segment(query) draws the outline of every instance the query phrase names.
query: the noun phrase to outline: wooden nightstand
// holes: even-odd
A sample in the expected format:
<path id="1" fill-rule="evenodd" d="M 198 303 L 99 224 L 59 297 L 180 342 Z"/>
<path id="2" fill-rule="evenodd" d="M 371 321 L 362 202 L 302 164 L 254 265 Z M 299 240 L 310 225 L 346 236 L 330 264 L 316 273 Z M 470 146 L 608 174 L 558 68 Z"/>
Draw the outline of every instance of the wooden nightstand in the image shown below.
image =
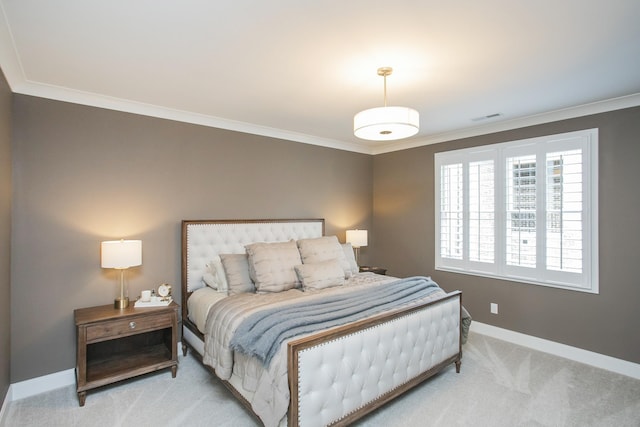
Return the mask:
<path id="1" fill-rule="evenodd" d="M 178 304 L 172 302 L 168 307 L 136 308 L 132 306 L 122 310 L 114 309 L 113 304 L 102 306 L 78 309 L 74 311 L 77 339 L 77 359 L 76 370 L 77 390 L 80 406 L 84 406 L 87 391 L 102 386 L 147 373 L 171 367 L 172 377 L 176 377 L 177 369 L 177 334 Z"/>
<path id="2" fill-rule="evenodd" d="M 387 269 L 379 267 L 365 266 L 360 266 L 359 269 L 360 272 L 371 272 L 376 274 L 385 275 L 386 275 L 386 273 Z"/>

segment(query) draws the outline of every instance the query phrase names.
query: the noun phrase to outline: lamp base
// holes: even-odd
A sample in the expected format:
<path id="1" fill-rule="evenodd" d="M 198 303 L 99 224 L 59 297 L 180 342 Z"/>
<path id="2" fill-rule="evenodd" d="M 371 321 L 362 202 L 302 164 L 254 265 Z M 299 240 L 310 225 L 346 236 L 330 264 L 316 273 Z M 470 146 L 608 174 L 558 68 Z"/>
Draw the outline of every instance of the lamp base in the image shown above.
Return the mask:
<path id="1" fill-rule="evenodd" d="M 114 308 L 117 309 L 123 309 L 128 307 L 129 305 L 129 301 L 128 297 L 123 297 L 125 298 L 116 298 L 114 301 Z"/>

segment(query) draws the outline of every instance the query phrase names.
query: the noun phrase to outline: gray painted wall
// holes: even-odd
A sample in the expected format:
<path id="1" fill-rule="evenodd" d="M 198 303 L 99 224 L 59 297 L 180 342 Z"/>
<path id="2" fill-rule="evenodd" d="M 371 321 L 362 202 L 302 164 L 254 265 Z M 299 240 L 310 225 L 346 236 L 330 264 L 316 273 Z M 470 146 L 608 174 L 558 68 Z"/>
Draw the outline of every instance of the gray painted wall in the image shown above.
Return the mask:
<path id="1" fill-rule="evenodd" d="M 11 321 L 10 288 L 11 216 L 11 202 L 12 198 L 11 177 L 11 104 L 12 95 L 4 76 L 0 71 L 0 296 L 0 344 L 0 401 L 4 400 L 10 384 L 10 327 Z"/>
<path id="2" fill-rule="evenodd" d="M 13 156 L 13 198 L 0 192 L 0 231 L 8 235 L 7 224 L 11 222 L 13 235 L 11 293 L 8 288 L 8 268 L 0 267 L 0 290 L 12 296 L 2 302 L 2 315 L 6 320 L 10 306 L 15 308 L 11 318 L 11 383 L 71 368 L 75 365 L 73 308 L 111 303 L 116 291 L 116 272 L 99 268 L 99 242 L 106 239 L 133 238 L 143 239 L 143 266 L 130 270 L 131 295 L 162 282 L 180 283 L 180 219 L 325 217 L 328 232 L 344 240 L 344 230 L 354 227 L 370 229 L 370 245 L 361 251 L 362 263 L 387 267 L 392 275 L 430 274 L 446 289 L 463 289 L 464 303 L 478 321 L 640 363 L 640 346 L 634 314 L 640 294 L 633 268 L 637 262 L 636 243 L 640 238 L 636 212 L 640 206 L 635 173 L 640 155 L 640 107 L 375 156 L 354 153 L 14 94 L 12 112 L 1 108 L 12 100 L 5 85 L 0 94 L 0 159 Z M 600 127 L 600 255 L 601 294 L 593 295 L 434 271 L 433 152 L 587 128 Z M 0 367 L 9 369 L 5 345 L 0 352 Z M 3 163 L 1 170 L 4 192 L 11 180 Z M 490 301 L 500 304 L 500 315 L 489 315 Z M 0 338 L 7 338 L 6 321 L 1 323 Z M 0 235 L 0 247 L 6 248 L 10 238 Z M 8 148 L 6 136 L 13 129 L 13 146 Z"/>
<path id="3" fill-rule="evenodd" d="M 346 228 L 370 228 L 372 204 L 372 156 L 188 124 L 14 94 L 13 126 L 14 190 L 13 209 L 12 306 L 11 383 L 75 367 L 75 337 L 73 314 L 75 308 L 112 303 L 117 289 L 115 271 L 100 269 L 99 242 L 106 239 L 133 238 L 143 240 L 143 266 L 129 270 L 131 296 L 163 282 L 173 283 L 180 302 L 180 223 L 182 219 L 235 218 L 325 218 L 327 234 L 336 234 L 343 242 Z"/>
<path id="4" fill-rule="evenodd" d="M 463 290 L 463 303 L 477 321 L 630 361 L 640 364 L 640 341 L 638 313 L 640 298 L 640 283 L 636 269 L 639 261 L 638 246 L 640 239 L 640 194 L 637 175 L 640 161 L 640 107 L 628 109 L 422 147 L 374 156 L 374 226 L 372 233 L 376 238 L 372 259 L 376 264 L 389 268 L 389 273 L 401 276 L 421 274 L 430 275 L 446 290 Z M 600 294 L 596 295 L 439 271 L 434 270 L 434 156 L 436 152 L 597 127 L 599 132 L 599 208 Z M 499 315 L 491 315 L 489 309 L 491 301 L 499 304 Z"/>

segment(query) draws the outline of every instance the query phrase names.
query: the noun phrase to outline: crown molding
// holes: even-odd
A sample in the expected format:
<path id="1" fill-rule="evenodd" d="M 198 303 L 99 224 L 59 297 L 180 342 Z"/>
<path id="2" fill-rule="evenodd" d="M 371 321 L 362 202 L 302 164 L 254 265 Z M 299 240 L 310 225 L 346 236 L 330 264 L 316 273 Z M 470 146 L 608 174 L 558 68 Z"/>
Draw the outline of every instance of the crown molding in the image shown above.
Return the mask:
<path id="1" fill-rule="evenodd" d="M 365 145 L 350 143 L 326 138 L 322 138 L 283 129 L 274 128 L 197 113 L 113 97 L 51 85 L 26 81 L 11 85 L 13 93 L 39 97 L 101 108 L 188 123 L 291 141 L 366 154 L 372 154 L 371 148 Z"/>
<path id="2" fill-rule="evenodd" d="M 364 142 L 360 143 L 324 138 L 283 129 L 279 129 L 149 104 L 51 85 L 30 81 L 26 76 L 17 51 L 3 5 L 0 2 L 0 65 L 11 89 L 15 93 L 148 116 L 280 139 L 365 154 L 375 155 L 449 141 L 551 122 L 626 108 L 640 105 L 640 93 L 534 115 L 499 121 L 487 124 L 420 137 L 374 145 Z"/>
<path id="3" fill-rule="evenodd" d="M 539 114 L 494 122 L 489 124 L 441 133 L 420 138 L 390 142 L 380 145 L 371 146 L 365 143 L 359 144 L 313 136 L 301 133 L 196 113 L 128 100 L 23 80 L 19 84 L 14 82 L 11 90 L 16 93 L 124 112 L 240 132 L 313 145 L 371 155 L 383 154 L 433 144 L 520 128 L 638 106 L 640 105 L 640 93 Z"/>
<path id="4" fill-rule="evenodd" d="M 495 122 L 490 124 L 441 133 L 425 137 L 391 142 L 380 145 L 373 146 L 317 137 L 310 135 L 211 116 L 86 92 L 50 85 L 25 81 L 16 84 L 15 79 L 11 90 L 16 93 L 107 109 L 228 130 L 325 147 L 365 154 L 375 155 L 460 139 L 520 128 L 638 106 L 640 105 L 640 93 L 534 115 Z"/>
<path id="5" fill-rule="evenodd" d="M 0 65 L 10 87 L 13 93 L 22 94 L 107 109 L 201 125 L 303 143 L 366 154 L 372 154 L 372 148 L 365 144 L 360 144 L 318 137 L 282 129 L 278 129 L 249 123 L 164 107 L 57 86 L 30 81 L 27 77 L 16 49 L 15 42 L 6 15 L 3 4 L 0 2 Z"/>
<path id="6" fill-rule="evenodd" d="M 495 122 L 489 124 L 441 133 L 421 138 L 391 143 L 374 147 L 372 151 L 374 155 L 414 148 L 422 146 L 450 141 L 531 126 L 611 111 L 638 106 L 640 105 L 640 93 L 630 95 L 557 110 L 533 115 Z"/>

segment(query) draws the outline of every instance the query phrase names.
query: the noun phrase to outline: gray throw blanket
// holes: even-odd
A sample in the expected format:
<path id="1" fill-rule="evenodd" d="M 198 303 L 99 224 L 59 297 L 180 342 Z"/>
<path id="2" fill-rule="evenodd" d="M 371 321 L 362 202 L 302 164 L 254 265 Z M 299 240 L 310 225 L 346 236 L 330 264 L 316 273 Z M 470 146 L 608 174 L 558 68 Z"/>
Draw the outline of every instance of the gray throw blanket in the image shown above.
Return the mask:
<path id="1" fill-rule="evenodd" d="M 376 287 L 359 290 L 349 293 L 316 299 L 312 301 L 300 302 L 278 308 L 262 310 L 251 315 L 240 324 L 231 341 L 231 348 L 247 355 L 254 356 L 267 367 L 285 339 L 340 325 L 395 308 L 427 296 L 441 288 L 428 277 L 411 277 Z"/>

